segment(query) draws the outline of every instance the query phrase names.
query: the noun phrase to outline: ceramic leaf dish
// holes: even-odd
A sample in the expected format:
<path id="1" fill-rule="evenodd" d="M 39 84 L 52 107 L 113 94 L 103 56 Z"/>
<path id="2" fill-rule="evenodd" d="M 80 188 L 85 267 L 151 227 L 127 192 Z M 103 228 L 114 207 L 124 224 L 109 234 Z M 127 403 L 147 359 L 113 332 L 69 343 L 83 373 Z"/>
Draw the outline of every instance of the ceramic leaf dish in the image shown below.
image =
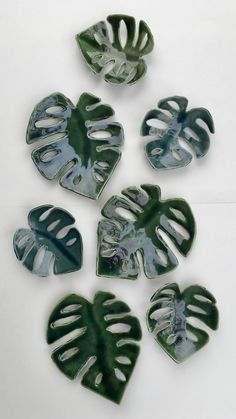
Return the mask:
<path id="1" fill-rule="evenodd" d="M 54 309 L 49 318 L 47 332 L 47 342 L 53 345 L 52 359 L 63 374 L 71 379 L 75 379 L 79 373 L 83 371 L 81 384 L 116 403 L 120 402 L 127 384 L 135 366 L 139 352 L 139 347 L 137 343 L 141 338 L 141 329 L 138 319 L 130 314 L 130 309 L 127 304 L 116 299 L 113 294 L 101 291 L 96 294 L 92 303 L 80 296 L 75 294 L 68 295 Z M 60 338 L 64 338 L 63 343 Z"/>
<path id="2" fill-rule="evenodd" d="M 184 97 L 178 96 L 172 96 L 158 102 L 158 109 L 153 109 L 147 113 L 142 124 L 141 131 L 141 135 L 146 136 L 148 141 L 145 147 L 146 156 L 151 165 L 155 169 L 171 169 L 186 166 L 192 161 L 192 155 L 191 151 L 199 158 L 203 157 L 208 151 L 210 144 L 210 139 L 207 130 L 214 134 L 214 125 L 212 117 L 209 111 L 204 108 L 195 108 L 187 111 L 188 100 Z M 186 148 L 186 144 L 190 148 L 190 152 Z"/>
<path id="3" fill-rule="evenodd" d="M 98 223 L 97 270 L 98 276 L 115 277 L 119 277 L 129 279 L 136 279 L 140 272 L 140 265 L 136 254 L 140 251 L 142 258 L 144 272 L 148 278 L 155 278 L 162 274 L 166 274 L 177 266 L 178 260 L 169 246 L 166 237 L 170 239 L 181 254 L 187 256 L 192 246 L 195 233 L 195 222 L 191 209 L 185 200 L 176 198 L 175 199 L 161 200 L 161 191 L 158 185 L 144 184 L 140 188 L 134 187 L 130 187 L 122 191 L 122 197 L 116 195 L 111 197 L 102 209 L 102 214 L 105 218 Z"/>
<path id="4" fill-rule="evenodd" d="M 83 246 L 81 236 L 78 230 L 72 226 L 75 221 L 74 217 L 68 212 L 63 209 L 54 207 L 51 205 L 43 205 L 30 211 L 28 217 L 28 221 L 30 229 L 22 228 L 16 231 L 13 241 L 14 250 L 17 257 L 29 271 L 39 276 L 49 276 L 50 265 L 53 264 L 53 270 L 54 274 L 64 274 L 79 270 L 82 265 Z M 39 265 L 36 263 L 40 253 L 41 259 Z"/>
<path id="5" fill-rule="evenodd" d="M 213 295 L 205 288 L 198 285 L 194 285 L 187 288 L 181 293 L 179 287 L 175 282 L 164 286 L 155 292 L 151 299 L 151 305 L 147 313 L 147 323 L 149 331 L 154 334 L 155 339 L 173 360 L 180 363 L 200 349 L 209 341 L 209 335 L 202 327 L 204 324 L 213 330 L 218 329 L 218 310 L 216 306 L 216 301 Z M 201 324 L 196 326 L 191 323 L 191 319 L 197 319 Z"/>
<path id="6" fill-rule="evenodd" d="M 31 115 L 27 131 L 27 143 L 40 145 L 32 151 L 32 158 L 40 173 L 49 180 L 58 179 L 61 186 L 72 191 L 93 199 L 97 199 L 108 181 L 121 157 L 119 146 L 123 144 L 124 135 L 122 125 L 116 122 L 106 122 L 105 120 L 113 116 L 114 112 L 110 106 L 101 104 L 99 98 L 88 93 L 82 93 L 76 106 L 67 98 L 59 92 L 45 98 L 36 106 Z"/>
<path id="7" fill-rule="evenodd" d="M 111 26 L 113 37 L 112 41 L 110 38 L 107 25 L 105 21 L 101 21 L 82 32 L 77 35 L 76 39 L 80 49 L 90 69 L 95 73 L 99 73 L 110 64 L 113 64 L 112 68 L 107 71 L 104 76 L 105 81 L 112 83 L 120 84 L 124 83 L 129 85 L 134 83 L 144 76 L 146 69 L 146 64 L 142 57 L 152 51 L 154 44 L 153 37 L 150 30 L 144 21 L 140 21 L 138 31 L 138 37 L 136 41 L 135 36 L 135 18 L 125 15 L 110 15 L 106 19 Z M 127 31 L 127 35 L 124 46 L 122 46 L 120 28 L 123 21 Z"/>

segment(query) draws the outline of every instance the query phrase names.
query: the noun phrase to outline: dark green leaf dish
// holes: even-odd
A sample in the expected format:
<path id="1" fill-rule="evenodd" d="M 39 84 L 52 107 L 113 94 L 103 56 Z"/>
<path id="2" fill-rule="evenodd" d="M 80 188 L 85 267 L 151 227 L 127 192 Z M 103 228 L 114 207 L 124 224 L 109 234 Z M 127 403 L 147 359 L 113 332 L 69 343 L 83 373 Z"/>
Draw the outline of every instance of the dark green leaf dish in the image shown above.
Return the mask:
<path id="1" fill-rule="evenodd" d="M 35 108 L 32 113 L 27 130 L 27 144 L 37 143 L 44 140 L 32 153 L 32 158 L 40 173 L 49 180 L 58 178 L 61 186 L 72 191 L 93 199 L 98 198 L 114 170 L 121 156 L 119 147 L 123 142 L 123 129 L 120 123 L 114 122 L 105 122 L 115 113 L 109 105 L 102 105 L 99 98 L 87 93 L 82 94 L 75 107 L 70 100 L 60 93 L 55 93 L 42 100 Z"/>
<path id="2" fill-rule="evenodd" d="M 22 228 L 16 231 L 13 241 L 14 250 L 17 257 L 30 272 L 43 277 L 48 276 L 51 264 L 53 264 L 53 270 L 54 274 L 64 274 L 79 270 L 82 265 L 82 256 L 83 248 L 81 235 L 75 227 L 68 228 L 74 224 L 75 220 L 73 216 L 65 210 L 48 205 L 43 205 L 30 211 L 28 218 L 30 229 Z"/>
<path id="3" fill-rule="evenodd" d="M 192 161 L 192 154 L 186 148 L 186 144 L 194 152 L 197 158 L 203 157 L 209 149 L 210 141 L 207 129 L 214 134 L 214 125 L 212 117 L 209 111 L 204 108 L 196 108 L 186 111 L 188 101 L 185 97 L 177 96 L 173 96 L 159 101 L 158 105 L 159 109 L 154 109 L 148 112 L 144 119 L 141 130 L 141 135 L 150 137 L 151 140 L 145 146 L 146 155 L 151 165 L 154 169 L 171 169 L 186 166 Z"/>
<path id="4" fill-rule="evenodd" d="M 60 302 L 53 311 L 49 318 L 47 332 L 47 343 L 59 343 L 52 353 L 53 360 L 62 373 L 71 379 L 75 379 L 79 373 L 82 378 L 81 384 L 116 403 L 120 403 L 123 393 L 135 366 L 139 352 L 139 347 L 136 342 L 141 339 L 141 329 L 138 319 L 130 314 L 130 309 L 124 302 L 116 300 L 113 294 L 106 292 L 98 292 L 91 303 L 79 295 L 73 294 L 69 295 Z M 60 338 L 64 338 L 63 343 Z"/>
<path id="5" fill-rule="evenodd" d="M 105 73 L 104 77 L 105 81 L 112 83 L 120 84 L 124 83 L 129 85 L 134 83 L 142 77 L 143 77 L 146 71 L 146 64 L 142 57 L 152 51 L 154 44 L 153 37 L 150 30 L 144 21 L 140 21 L 138 31 L 138 37 L 135 41 L 135 18 L 125 15 L 109 15 L 107 20 L 111 26 L 114 40 L 110 40 L 107 26 L 105 21 L 101 21 L 76 36 L 76 40 L 85 59 L 91 70 L 95 73 L 100 73 L 109 64 L 113 64 L 112 69 Z M 127 37 L 124 46 L 122 45 L 121 34 L 121 22 L 124 22 L 127 32 Z"/>
<path id="6" fill-rule="evenodd" d="M 102 215 L 106 218 L 99 222 L 98 229 L 97 272 L 98 276 L 117 277 L 129 279 L 136 279 L 140 272 L 139 262 L 137 256 L 139 251 L 142 257 L 144 272 L 148 278 L 155 278 L 170 271 L 176 267 L 178 263 L 177 259 L 173 252 L 170 248 L 166 239 L 170 238 L 176 248 L 182 255 L 186 256 L 190 250 L 192 245 L 195 233 L 195 222 L 191 209 L 185 200 L 181 199 L 177 199 L 161 200 L 161 192 L 159 186 L 147 184 L 140 187 L 142 188 L 130 187 L 122 191 L 124 197 L 112 196 L 105 205 L 102 210 Z"/>
<path id="7" fill-rule="evenodd" d="M 147 323 L 149 331 L 154 335 L 155 339 L 173 360 L 180 363 L 200 349 L 209 341 L 209 336 L 202 328 L 203 323 L 215 331 L 218 327 L 218 310 L 216 306 L 216 301 L 212 294 L 203 287 L 196 285 L 191 286 L 187 288 L 181 293 L 177 284 L 173 283 L 164 286 L 155 292 L 151 299 L 151 306 L 147 313 Z M 191 319 L 200 322 L 200 328 L 192 324 Z"/>

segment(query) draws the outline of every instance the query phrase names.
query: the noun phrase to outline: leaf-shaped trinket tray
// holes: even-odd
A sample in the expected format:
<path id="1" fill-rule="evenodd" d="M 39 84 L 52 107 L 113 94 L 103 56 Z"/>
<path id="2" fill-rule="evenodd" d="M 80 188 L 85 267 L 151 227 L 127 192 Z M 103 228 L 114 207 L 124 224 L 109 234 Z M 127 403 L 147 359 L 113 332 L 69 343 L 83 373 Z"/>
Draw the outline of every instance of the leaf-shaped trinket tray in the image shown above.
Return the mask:
<path id="1" fill-rule="evenodd" d="M 40 173 L 49 180 L 58 178 L 61 186 L 72 191 L 93 199 L 98 198 L 114 170 L 121 156 L 119 148 L 124 138 L 122 125 L 116 122 L 105 122 L 115 113 L 109 105 L 102 105 L 99 98 L 87 93 L 82 94 L 75 107 L 70 100 L 60 93 L 55 93 L 45 98 L 35 107 L 30 118 L 27 131 L 27 144 L 40 144 L 32 153 L 32 158 Z M 41 143 L 41 139 L 46 142 Z"/>
<path id="2" fill-rule="evenodd" d="M 191 209 L 185 200 L 181 199 L 175 199 L 161 200 L 161 192 L 159 186 L 155 185 L 145 184 L 141 188 L 133 187 L 129 187 L 121 192 L 125 197 L 112 196 L 105 205 L 102 210 L 102 214 L 105 218 L 98 223 L 97 273 L 99 276 L 114 277 L 119 277 L 129 279 L 135 279 L 139 276 L 140 268 L 137 255 L 139 251 L 142 257 L 144 272 L 148 278 L 155 278 L 159 275 L 167 273 L 176 267 L 178 263 L 177 259 L 173 252 L 168 245 L 169 238 L 182 255 L 186 256 L 190 250 L 192 245 L 195 233 L 195 222 Z"/>
<path id="3" fill-rule="evenodd" d="M 53 345 L 52 359 L 60 370 L 70 379 L 75 379 L 79 373 L 83 373 L 81 384 L 116 403 L 120 403 L 123 393 L 135 366 L 139 352 L 139 347 L 137 343 L 141 338 L 141 329 L 138 319 L 130 314 L 130 309 L 127 304 L 116 299 L 113 294 L 101 291 L 96 294 L 92 303 L 80 296 L 75 294 L 69 295 L 58 304 L 51 314 L 48 322 L 47 335 L 47 342 Z M 65 338 L 62 344 L 60 338 Z"/>
<path id="4" fill-rule="evenodd" d="M 125 15 L 111 15 L 106 18 L 111 27 L 114 39 L 110 39 L 107 26 L 105 21 L 101 21 L 82 32 L 77 35 L 76 39 L 82 53 L 90 69 L 95 73 L 100 73 L 107 65 L 112 63 L 113 66 L 104 76 L 105 81 L 112 83 L 120 84 L 124 83 L 129 85 L 134 83 L 144 75 L 146 71 L 146 64 L 142 57 L 152 51 L 154 44 L 153 37 L 150 30 L 144 21 L 140 21 L 138 31 L 138 37 L 136 41 L 135 36 L 135 18 Z M 126 28 L 127 36 L 124 45 L 122 45 L 121 32 L 121 25 L 122 21 Z"/>
<path id="5" fill-rule="evenodd" d="M 75 223 L 74 217 L 68 212 L 63 209 L 54 207 L 51 205 L 42 205 L 31 210 L 28 216 L 28 222 L 30 229 L 22 228 L 16 231 L 13 241 L 14 250 L 17 257 L 29 271 L 39 276 L 45 277 L 49 275 L 50 265 L 53 264 L 53 268 L 54 274 L 64 274 L 79 270 L 82 265 L 82 258 L 83 248 L 81 235 L 77 229 L 71 226 Z"/>
<path id="6" fill-rule="evenodd" d="M 177 283 L 172 283 L 164 286 L 155 292 L 151 299 L 151 305 L 147 313 L 147 323 L 149 331 L 154 335 L 155 339 L 173 360 L 180 363 L 200 349 L 209 341 L 209 334 L 201 328 L 203 323 L 214 331 L 218 328 L 218 310 L 216 306 L 216 301 L 212 294 L 205 288 L 198 285 L 193 285 L 188 287 L 181 293 Z M 193 325 L 190 319 L 201 322 L 200 326 Z"/>
<path id="7" fill-rule="evenodd" d="M 145 146 L 145 150 L 147 158 L 151 165 L 155 169 L 171 169 L 186 166 L 191 162 L 192 158 L 191 150 L 193 151 L 197 158 L 203 157 L 207 152 L 209 148 L 210 142 L 208 130 L 214 134 L 214 125 L 212 117 L 209 111 L 204 108 L 195 108 L 187 111 L 188 100 L 184 97 L 178 96 L 172 96 L 158 102 L 158 109 L 153 109 L 147 113 L 142 124 L 141 131 L 141 135 L 146 136 L 150 139 Z M 190 150 L 185 149 L 187 144 Z"/>

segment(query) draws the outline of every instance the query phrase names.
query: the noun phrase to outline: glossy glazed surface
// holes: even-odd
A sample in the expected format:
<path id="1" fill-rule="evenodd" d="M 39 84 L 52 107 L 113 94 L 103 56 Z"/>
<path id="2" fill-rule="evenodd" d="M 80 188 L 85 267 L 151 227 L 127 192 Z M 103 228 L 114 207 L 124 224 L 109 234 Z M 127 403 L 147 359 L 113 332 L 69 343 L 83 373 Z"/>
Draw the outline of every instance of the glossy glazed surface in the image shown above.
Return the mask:
<path id="1" fill-rule="evenodd" d="M 27 131 L 27 144 L 36 143 L 45 139 L 45 143 L 41 145 L 32 152 L 32 158 L 38 169 L 43 176 L 50 180 L 58 178 L 61 186 L 72 191 L 93 199 L 98 198 L 114 170 L 121 156 L 119 148 L 124 138 L 122 126 L 116 122 L 104 122 L 115 113 L 110 106 L 101 104 L 99 98 L 87 93 L 82 94 L 76 106 L 72 104 L 70 100 L 60 93 L 55 93 L 42 100 L 35 108 L 30 119 Z"/>
<path id="2" fill-rule="evenodd" d="M 105 81 L 118 84 L 124 83 L 129 84 L 133 84 L 145 74 L 146 70 L 146 64 L 142 57 L 152 51 L 154 45 L 154 41 L 150 30 L 144 21 L 140 21 L 138 31 L 138 37 L 135 41 L 135 18 L 125 15 L 111 15 L 106 18 L 111 25 L 113 36 L 112 42 L 110 39 L 106 22 L 101 21 L 82 32 L 77 35 L 76 39 L 82 53 L 87 63 L 94 73 L 100 73 L 104 67 L 111 63 L 113 64 L 112 69 L 107 72 L 104 77 Z M 124 22 L 127 30 L 127 37 L 124 47 L 121 42 L 120 27 L 121 22 Z"/>
<path id="3" fill-rule="evenodd" d="M 142 188 L 130 187 L 122 191 L 123 197 L 115 196 L 111 197 L 102 209 L 102 216 L 107 217 L 98 223 L 97 273 L 99 276 L 118 277 L 129 279 L 135 279 L 139 276 L 140 269 L 137 252 L 141 252 L 143 263 L 144 272 L 148 278 L 155 278 L 159 275 L 166 273 L 176 267 L 178 263 L 177 259 L 165 240 L 163 233 L 170 239 L 181 254 L 185 256 L 187 255 L 192 245 L 195 232 L 195 223 L 193 215 L 187 202 L 182 199 L 177 199 L 161 200 L 161 192 L 159 186 L 147 184 L 140 187 Z M 122 214 L 124 210 L 129 212 Z"/>
<path id="4" fill-rule="evenodd" d="M 74 294 L 69 295 L 60 302 L 53 311 L 48 321 L 47 340 L 48 344 L 58 343 L 58 347 L 53 350 L 52 357 L 58 368 L 70 379 L 75 379 L 79 372 L 84 368 L 81 384 L 116 403 L 120 402 L 127 384 L 133 371 L 139 352 L 139 347 L 137 343 L 141 338 L 141 329 L 138 319 L 130 314 L 130 309 L 125 302 L 117 300 L 113 294 L 101 291 L 96 294 L 92 304 L 81 296 Z M 78 334 L 59 345 L 59 339 L 76 330 Z"/>
<path id="5" fill-rule="evenodd" d="M 82 261 L 83 247 L 81 235 L 77 229 L 71 226 L 67 233 L 63 233 L 63 229 L 74 224 L 75 220 L 73 216 L 65 210 L 48 205 L 44 205 L 31 210 L 28 216 L 29 229 L 22 228 L 16 231 L 13 241 L 14 250 L 17 257 L 29 271 L 39 276 L 48 276 L 49 272 L 50 264 L 53 263 L 53 270 L 54 274 L 63 274 L 79 270 L 82 265 Z M 37 264 L 37 259 L 41 252 L 41 260 Z"/>
<path id="6" fill-rule="evenodd" d="M 208 333 L 201 328 L 194 326 L 189 322 L 189 318 L 194 318 L 199 320 L 211 329 L 216 330 L 218 326 L 218 311 L 216 305 L 216 301 L 212 294 L 203 287 L 196 285 L 191 286 L 187 288 L 181 293 L 179 287 L 175 282 L 162 287 L 155 293 L 151 299 L 151 306 L 147 313 L 147 323 L 149 331 L 154 335 L 155 339 L 173 360 L 180 363 L 200 349 L 208 342 L 209 338 Z"/>
<path id="7" fill-rule="evenodd" d="M 151 137 L 145 147 L 146 155 L 153 168 L 158 169 L 171 169 L 186 166 L 192 161 L 192 154 L 185 148 L 184 143 L 188 145 L 195 154 L 197 158 L 203 157 L 209 149 L 210 141 L 207 129 L 214 134 L 214 124 L 210 112 L 204 108 L 197 108 L 187 111 L 188 100 L 184 97 L 178 96 L 172 96 L 158 102 L 158 109 L 154 109 L 148 112 L 144 119 L 141 130 L 141 135 Z"/>

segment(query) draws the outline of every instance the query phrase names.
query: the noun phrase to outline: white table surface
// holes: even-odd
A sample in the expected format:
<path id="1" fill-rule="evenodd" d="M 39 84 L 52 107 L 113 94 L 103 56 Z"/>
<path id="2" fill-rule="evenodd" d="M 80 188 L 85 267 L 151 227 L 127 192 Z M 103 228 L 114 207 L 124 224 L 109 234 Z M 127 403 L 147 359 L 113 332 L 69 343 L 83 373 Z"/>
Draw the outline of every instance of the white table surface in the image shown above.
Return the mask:
<path id="1" fill-rule="evenodd" d="M 236 289 L 236 172 L 235 94 L 236 82 L 236 2 L 232 0 L 127 1 L 31 0 L 9 0 L 2 2 L 0 15 L 1 75 L 1 165 L 0 240 L 1 269 L 0 292 L 0 386 L 0 419 L 72 419 L 76 418 L 127 419 L 234 419 L 236 415 L 236 319 L 235 309 Z M 56 91 L 61 91 L 75 103 L 83 91 L 92 92 L 116 110 L 116 120 L 124 124 L 125 140 L 122 158 L 100 199 L 96 202 L 70 193 L 40 176 L 30 157 L 30 147 L 25 144 L 25 131 L 32 108 L 39 100 Z M 54 305 L 69 292 L 80 293 L 90 300 L 99 289 L 111 291 L 130 305 L 133 311 L 140 319 L 143 331 L 141 354 L 120 406 L 114 404 L 81 386 L 78 380 L 70 381 L 58 371 L 50 358 L 50 351 L 45 339 L 46 320 Z M 96 228 L 102 206 L 111 195 L 130 185 L 139 185 L 147 182 L 161 185 L 163 197 L 183 197 L 190 203 L 197 222 L 197 237 L 189 257 L 180 259 L 180 266 L 170 274 L 155 281 L 150 281 L 143 275 L 136 281 L 97 278 L 95 272 L 96 246 Z M 210 343 L 185 363 L 177 366 L 158 346 L 146 329 L 145 314 L 149 299 L 158 286 L 176 280 L 182 288 L 195 282 L 205 286 L 217 297 L 220 314 L 220 328 L 216 333 L 210 332 Z M 189 100 L 189 107 L 203 106 L 209 109 L 215 121 L 216 133 L 211 139 L 211 147 L 208 155 L 185 168 L 167 172 L 155 172 L 146 161 L 143 150 L 144 141 L 139 134 L 140 125 L 146 111 L 156 106 L 157 100 L 171 95 L 185 95 Z M 146 76 L 134 86 L 120 87 L 109 85 L 88 71 L 74 40 L 75 34 L 112 13 L 126 13 L 145 20 L 151 28 L 156 42 L 154 51 L 146 58 L 148 69 Z M 42 279 L 32 275 L 15 258 L 12 246 L 12 237 L 17 228 L 27 226 L 27 215 L 30 209 L 45 203 L 51 203 L 69 210 L 76 217 L 76 224 L 84 239 L 84 263 L 81 271 L 68 275 Z"/>

